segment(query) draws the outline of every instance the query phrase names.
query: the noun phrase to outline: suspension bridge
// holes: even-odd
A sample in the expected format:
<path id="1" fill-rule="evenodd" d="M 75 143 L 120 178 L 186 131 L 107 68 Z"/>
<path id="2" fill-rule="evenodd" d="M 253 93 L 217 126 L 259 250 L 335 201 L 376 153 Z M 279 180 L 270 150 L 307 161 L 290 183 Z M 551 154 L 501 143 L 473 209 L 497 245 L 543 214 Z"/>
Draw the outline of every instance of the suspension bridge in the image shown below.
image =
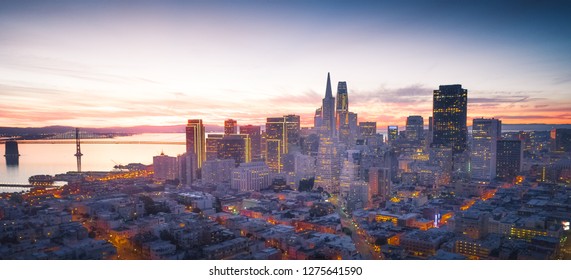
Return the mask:
<path id="1" fill-rule="evenodd" d="M 182 145 L 187 144 L 183 141 L 143 141 L 121 140 L 108 139 L 92 140 L 85 140 L 81 139 L 81 144 L 151 144 Z M 20 144 L 74 144 L 77 142 L 74 140 L 69 140 L 47 139 L 43 139 L 39 140 L 16 140 Z M 0 141 L 0 143 L 4 143 L 6 141 Z"/>

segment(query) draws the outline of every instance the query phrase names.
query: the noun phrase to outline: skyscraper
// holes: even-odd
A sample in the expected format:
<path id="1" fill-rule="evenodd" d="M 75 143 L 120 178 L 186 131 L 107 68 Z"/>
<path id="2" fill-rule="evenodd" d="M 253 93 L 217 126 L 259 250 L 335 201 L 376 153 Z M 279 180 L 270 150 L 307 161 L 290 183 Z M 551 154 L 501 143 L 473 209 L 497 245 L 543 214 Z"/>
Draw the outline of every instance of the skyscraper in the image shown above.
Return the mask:
<path id="1" fill-rule="evenodd" d="M 267 118 L 266 127 L 266 162 L 267 164 L 273 172 L 280 172 L 283 167 L 281 160 L 282 155 L 287 153 L 288 149 L 286 119 L 283 117 L 277 117 L 273 118 Z"/>
<path id="2" fill-rule="evenodd" d="M 224 134 L 227 135 L 236 134 L 238 133 L 237 128 L 237 121 L 232 119 L 228 119 L 224 121 Z"/>
<path id="3" fill-rule="evenodd" d="M 339 83 L 338 81 L 337 96 L 336 111 L 339 112 L 348 112 L 349 105 L 348 94 L 347 85 L 345 81 L 340 81 Z"/>
<path id="4" fill-rule="evenodd" d="M 551 150 L 554 151 L 567 152 L 571 152 L 571 129 L 567 129 L 559 128 L 557 129 L 552 129 L 550 132 Z"/>
<path id="5" fill-rule="evenodd" d="M 267 139 L 271 139 L 280 140 L 281 144 L 282 153 L 287 153 L 288 149 L 288 141 L 287 137 L 288 135 L 287 131 L 286 118 L 284 117 L 271 117 L 267 118 L 266 125 L 266 134 Z"/>
<path id="6" fill-rule="evenodd" d="M 333 138 L 327 137 L 320 137 L 316 166 L 315 188 L 321 188 L 330 193 L 339 191 L 340 164 L 339 153 L 337 145 Z"/>
<path id="7" fill-rule="evenodd" d="M 153 156 L 153 167 L 154 171 L 153 178 L 160 181 L 170 180 L 174 180 L 177 176 L 177 158 L 168 156 L 162 153 L 158 156 Z"/>
<path id="8" fill-rule="evenodd" d="M 424 121 L 422 116 L 411 116 L 407 117 L 405 133 L 406 139 L 413 141 L 417 141 L 420 140 L 424 138 Z"/>
<path id="9" fill-rule="evenodd" d="M 283 163 L 282 158 L 283 154 L 281 148 L 281 141 L 276 139 L 266 139 L 266 163 L 272 172 L 278 173 L 282 172 L 283 168 Z"/>
<path id="10" fill-rule="evenodd" d="M 351 146 L 355 145 L 355 141 L 358 136 L 359 129 L 358 126 L 358 116 L 357 114 L 352 112 L 348 112 L 348 131 L 349 131 L 348 135 L 344 141 L 346 143 Z"/>
<path id="11" fill-rule="evenodd" d="M 473 136 L 471 155 L 471 177 L 476 180 L 491 181 L 496 177 L 496 151 L 497 143 L 496 143 L 501 136 L 501 121 L 497 119 L 487 119 L 482 118 L 478 119 L 474 119 L 472 127 L 472 138 Z"/>
<path id="12" fill-rule="evenodd" d="M 286 123 L 287 143 L 293 145 L 299 145 L 300 129 L 300 116 L 291 114 L 292 115 L 285 115 L 284 118 Z"/>
<path id="13" fill-rule="evenodd" d="M 224 134 L 214 134 L 210 133 L 206 139 L 206 160 L 213 160 L 218 159 L 218 154 L 219 144 L 220 140 L 224 137 Z"/>
<path id="14" fill-rule="evenodd" d="M 454 154 L 462 153 L 466 150 L 467 144 L 467 95 L 468 91 L 458 84 L 453 85 L 441 85 L 438 90 L 434 90 L 433 95 L 433 138 L 432 145 L 436 147 L 451 147 Z"/>
<path id="15" fill-rule="evenodd" d="M 452 179 L 453 167 L 453 155 L 452 148 L 446 147 L 431 147 L 429 150 L 429 154 L 430 164 L 439 168 L 435 175 L 435 182 L 436 186 L 449 185 Z"/>
<path id="16" fill-rule="evenodd" d="M 320 136 L 317 160 L 316 168 L 315 189 L 320 187 L 329 192 L 337 192 L 339 185 L 340 165 L 337 142 L 335 114 L 335 100 L 332 95 L 330 76 L 328 72 L 325 96 L 322 103 L 322 124 L 320 128 Z"/>
<path id="17" fill-rule="evenodd" d="M 520 140 L 497 140 L 497 156 L 496 167 L 497 177 L 505 181 L 510 181 L 514 179 L 521 171 L 523 154 L 522 145 Z"/>
<path id="18" fill-rule="evenodd" d="M 336 125 L 335 98 L 333 98 L 331 86 L 330 75 L 328 72 L 325 96 L 322 101 L 322 116 L 321 135 L 333 138 L 336 136 Z"/>
<path id="19" fill-rule="evenodd" d="M 369 205 L 372 206 L 373 197 L 379 197 L 381 202 L 386 202 L 389 198 L 391 186 L 391 177 L 390 168 L 373 167 L 369 169 L 368 177 L 369 181 Z"/>
<path id="20" fill-rule="evenodd" d="M 361 138 L 365 139 L 369 137 L 374 137 L 376 133 L 376 122 L 359 122 L 359 134 Z"/>
<path id="21" fill-rule="evenodd" d="M 348 150 L 343 153 L 343 163 L 341 171 L 340 169 L 339 189 L 342 196 L 346 198 L 349 192 L 350 187 L 353 182 L 359 180 L 359 169 L 361 162 L 362 155 L 361 151 L 357 150 Z"/>
<path id="22" fill-rule="evenodd" d="M 340 142 L 346 143 L 348 139 L 350 134 L 349 127 L 348 95 L 346 82 L 340 81 L 338 84 L 336 99 L 336 130 L 338 131 L 339 135 Z"/>
<path id="23" fill-rule="evenodd" d="M 240 134 L 244 134 L 249 136 L 251 144 L 251 157 L 252 161 L 257 161 L 261 160 L 262 156 L 261 147 L 261 130 L 260 126 L 248 125 L 244 126 L 240 126 Z"/>
<path id="24" fill-rule="evenodd" d="M 393 143 L 397 138 L 398 140 L 398 126 L 390 125 L 387 128 L 388 137 L 387 139 L 389 144 Z"/>
<path id="25" fill-rule="evenodd" d="M 433 141 L 433 118 L 434 117 L 430 116 L 428 122 L 428 132 L 426 136 L 425 136 L 427 141 L 426 142 L 426 143 L 429 147 Z"/>
<path id="26" fill-rule="evenodd" d="M 250 140 L 247 134 L 233 134 L 231 135 L 225 135 L 218 143 L 218 159 L 234 159 L 236 167 L 242 163 L 250 162 L 251 157 L 250 148 Z"/>
<path id="27" fill-rule="evenodd" d="M 177 156 L 178 168 L 178 172 L 177 177 L 182 185 L 190 186 L 196 178 L 196 167 L 192 167 L 196 162 L 195 158 L 195 154 L 191 153 L 185 153 Z"/>
<path id="28" fill-rule="evenodd" d="M 314 119 L 314 128 L 317 133 L 320 129 L 323 122 L 322 111 L 322 107 L 316 109 Z"/>
<path id="29" fill-rule="evenodd" d="M 193 168 L 197 168 L 193 172 L 197 176 L 197 170 L 201 168 L 203 162 L 206 158 L 205 133 L 204 126 L 201 119 L 192 119 L 188 121 L 186 128 L 186 150 L 187 154 L 194 154 L 194 161 Z"/>

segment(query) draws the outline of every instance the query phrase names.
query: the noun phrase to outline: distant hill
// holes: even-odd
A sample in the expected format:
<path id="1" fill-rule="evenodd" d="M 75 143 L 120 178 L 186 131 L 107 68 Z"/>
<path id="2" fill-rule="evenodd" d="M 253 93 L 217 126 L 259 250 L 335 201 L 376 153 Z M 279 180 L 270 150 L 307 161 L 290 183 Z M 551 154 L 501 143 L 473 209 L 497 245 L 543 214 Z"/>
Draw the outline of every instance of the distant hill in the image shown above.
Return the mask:
<path id="1" fill-rule="evenodd" d="M 548 131 L 555 128 L 566 128 L 571 129 L 571 124 L 502 124 L 502 130 L 505 131 Z"/>
<path id="2" fill-rule="evenodd" d="M 101 133 L 127 133 L 131 134 L 150 133 L 185 133 L 185 125 L 156 126 L 144 125 L 143 126 L 123 127 L 90 128 L 79 127 L 80 129 L 86 132 Z M 40 135 L 43 134 L 55 134 L 73 131 L 76 127 L 66 126 L 48 126 L 46 127 L 28 127 L 24 128 L 16 127 L 0 127 L 0 135 L 9 136 Z M 502 131 L 548 131 L 554 128 L 567 128 L 571 129 L 571 124 L 502 124 Z M 214 125 L 205 125 L 205 132 L 223 132 L 223 127 Z"/>
<path id="3" fill-rule="evenodd" d="M 130 133 L 134 134 L 145 133 L 185 133 L 185 125 L 172 125 L 170 126 L 144 126 L 122 127 L 92 128 L 84 128 L 80 127 L 81 131 L 96 133 Z M 0 135 L 14 136 L 19 135 L 55 134 L 73 131 L 76 127 L 66 126 L 49 126 L 45 127 L 28 127 L 24 128 L 14 127 L 0 127 Z M 220 132 L 224 130 L 221 126 L 207 125 L 204 129 L 208 132 Z"/>

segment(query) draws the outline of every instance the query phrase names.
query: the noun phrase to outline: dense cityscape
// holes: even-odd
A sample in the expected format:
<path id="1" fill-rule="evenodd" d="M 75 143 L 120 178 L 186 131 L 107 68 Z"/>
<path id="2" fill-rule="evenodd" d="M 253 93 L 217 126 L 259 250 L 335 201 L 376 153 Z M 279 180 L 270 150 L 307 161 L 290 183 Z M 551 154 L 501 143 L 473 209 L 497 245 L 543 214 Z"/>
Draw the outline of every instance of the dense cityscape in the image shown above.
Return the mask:
<path id="1" fill-rule="evenodd" d="M 502 131 L 502 119 L 475 117 L 470 125 L 467 118 L 469 90 L 458 84 L 442 85 L 432 91 L 432 116 L 411 115 L 406 120 L 406 126 L 388 125 L 385 135 L 378 133 L 384 129 L 350 111 L 351 97 L 350 83 L 339 80 L 334 97 L 332 80 L 328 73 L 322 103 L 316 105 L 313 127 L 302 127 L 300 115 L 268 116 L 265 125 L 244 124 L 228 115 L 221 133 L 207 133 L 202 119 L 189 118 L 186 125 L 186 153 L 177 155 L 159 154 L 152 158 L 153 165 L 134 163 L 117 166 L 110 172 L 81 170 L 80 132 L 76 130 L 77 152 L 69 161 L 77 160 L 77 170 L 53 176 L 39 174 L 30 178 L 30 191 L 18 193 L 0 193 L 0 259 L 80 259 L 84 260 L 109 259 L 306 260 L 478 260 L 546 260 L 571 259 L 571 243 L 568 239 L 571 215 L 571 128 L 555 128 L 550 131 Z M 6 165 L 18 164 L 18 141 L 5 141 Z"/>

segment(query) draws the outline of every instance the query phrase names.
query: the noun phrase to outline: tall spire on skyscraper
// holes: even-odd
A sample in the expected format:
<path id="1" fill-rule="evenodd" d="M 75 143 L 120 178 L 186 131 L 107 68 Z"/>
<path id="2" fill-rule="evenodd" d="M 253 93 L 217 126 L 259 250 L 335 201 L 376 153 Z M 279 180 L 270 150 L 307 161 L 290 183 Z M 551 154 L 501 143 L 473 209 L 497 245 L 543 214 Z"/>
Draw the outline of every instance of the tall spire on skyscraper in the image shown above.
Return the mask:
<path id="1" fill-rule="evenodd" d="M 321 187 L 330 193 L 338 191 L 339 179 L 339 163 L 337 147 L 337 142 L 335 104 L 335 99 L 332 94 L 330 75 L 329 72 L 327 76 L 326 93 L 322 101 L 321 114 L 321 123 L 319 136 L 320 138 L 316 170 L 315 184 L 314 187 Z"/>
<path id="2" fill-rule="evenodd" d="M 334 137 L 336 134 L 336 126 L 335 103 L 335 99 L 332 94 L 331 82 L 330 77 L 330 72 L 327 76 L 326 93 L 323 99 L 322 108 L 322 121 L 321 132 L 330 137 Z"/>
<path id="3" fill-rule="evenodd" d="M 330 78 L 330 73 L 328 72 L 326 88 L 326 91 L 325 98 L 333 98 L 332 93 L 331 83 Z"/>

